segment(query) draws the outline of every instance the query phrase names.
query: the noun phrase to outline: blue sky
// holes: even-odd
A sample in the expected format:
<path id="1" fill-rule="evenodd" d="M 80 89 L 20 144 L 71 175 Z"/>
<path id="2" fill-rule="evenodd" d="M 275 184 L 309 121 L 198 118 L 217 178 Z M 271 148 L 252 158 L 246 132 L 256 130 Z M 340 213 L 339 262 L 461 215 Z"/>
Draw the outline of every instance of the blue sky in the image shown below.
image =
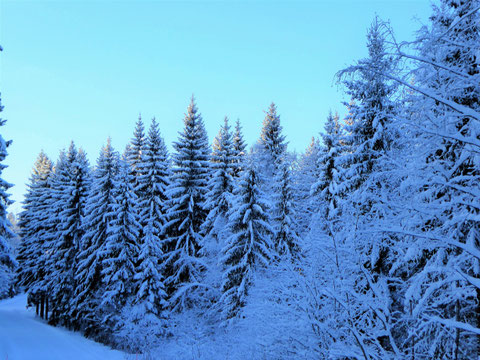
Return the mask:
<path id="1" fill-rule="evenodd" d="M 430 0 L 416 0 L 258 1 L 16 1 L 0 0 L 0 43 L 4 49 L 0 56 L 0 89 L 5 110 L 2 114 L 8 121 L 1 134 L 13 140 L 4 177 L 15 185 L 10 192 L 17 203 L 10 210 L 18 211 L 32 166 L 40 150 L 44 149 L 52 159 L 72 140 L 85 149 L 93 165 L 101 147 L 110 135 L 115 147 L 122 152 L 132 134 L 134 124 L 140 112 L 147 124 L 154 115 L 158 119 L 164 137 L 169 144 L 176 139 L 190 95 L 194 94 L 212 140 L 226 114 L 232 120 L 241 119 L 246 139 L 250 145 L 258 138 L 265 110 L 272 101 L 276 102 L 291 150 L 303 151 L 310 139 L 322 130 L 323 122 L 330 108 L 344 113 L 342 102 L 347 100 L 333 78 L 337 71 L 365 55 L 365 33 L 375 14 L 390 20 L 398 39 L 408 40 L 430 14 Z"/>

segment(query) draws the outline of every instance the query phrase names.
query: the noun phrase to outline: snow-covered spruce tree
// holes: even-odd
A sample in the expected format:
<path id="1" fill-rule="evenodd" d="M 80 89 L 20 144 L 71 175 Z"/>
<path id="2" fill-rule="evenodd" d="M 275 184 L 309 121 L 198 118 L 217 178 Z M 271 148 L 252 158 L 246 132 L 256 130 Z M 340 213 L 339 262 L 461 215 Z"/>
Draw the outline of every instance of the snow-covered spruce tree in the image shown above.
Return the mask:
<path id="1" fill-rule="evenodd" d="M 2 178 L 0 177 L 0 297 L 1 298 L 8 295 L 13 285 L 13 278 L 15 265 L 16 265 L 8 239 L 14 236 L 13 232 L 11 231 L 9 222 L 7 218 L 7 208 L 12 202 L 9 198 L 8 189 L 13 186 Z M 3 164 L 7 155 L 7 147 L 11 144 L 11 140 L 6 141 L 0 134 L 0 175 L 7 166 L 8 165 Z M 5 125 L 6 120 L 0 118 L 0 127 Z M 4 110 L 0 100 L 0 113 Z"/>
<path id="2" fill-rule="evenodd" d="M 84 232 L 83 221 L 85 214 L 85 204 L 87 199 L 90 183 L 90 173 L 89 164 L 85 154 L 82 150 L 77 151 L 74 143 L 72 142 L 61 165 L 56 169 L 52 185 L 55 202 L 51 204 L 54 214 L 58 214 L 58 218 L 49 247 L 51 254 L 49 262 L 51 269 L 48 283 L 51 315 L 50 322 L 54 324 L 60 324 L 71 327 L 71 310 L 74 291 L 76 284 L 74 277 L 77 269 L 76 260 L 81 238 Z"/>
<path id="3" fill-rule="evenodd" d="M 345 169 L 342 175 L 342 193 L 354 193 L 363 191 L 362 186 L 374 170 L 378 159 L 388 150 L 393 141 L 393 134 L 387 130 L 389 124 L 392 120 L 395 106 L 392 100 L 396 87 L 388 78 L 378 73 L 394 73 L 395 67 L 393 58 L 386 55 L 385 35 L 387 28 L 383 22 L 377 18 L 373 22 L 367 34 L 368 58 L 360 60 L 357 65 L 341 71 L 338 76 L 344 79 L 343 83 L 346 87 L 346 92 L 353 100 L 348 104 L 349 114 L 346 120 L 345 134 L 342 140 L 349 150 L 343 152 L 340 162 Z M 360 209 L 362 213 L 368 212 L 369 206 L 367 202 L 363 202 Z M 353 202 L 361 203 L 360 198 Z"/>
<path id="4" fill-rule="evenodd" d="M 113 217 L 112 208 L 116 204 L 115 193 L 115 179 L 118 173 L 119 154 L 113 149 L 109 138 L 106 145 L 102 150 L 93 173 L 93 179 L 85 209 L 86 216 L 84 220 L 85 232 L 81 239 L 79 252 L 77 258 L 78 269 L 75 278 L 76 282 L 75 295 L 73 303 L 74 309 L 72 313 L 76 326 L 82 328 L 87 336 L 100 336 L 101 317 L 97 311 L 103 292 L 101 288 L 102 284 L 102 272 L 103 268 L 102 257 L 111 222 Z"/>
<path id="5" fill-rule="evenodd" d="M 224 124 L 221 128 L 213 143 L 213 150 L 211 156 L 211 169 L 212 175 L 209 179 L 208 184 L 208 191 L 204 208 L 208 211 L 208 215 L 205 221 L 202 225 L 203 234 L 211 236 L 218 242 L 226 225 L 226 215 L 230 209 L 234 184 L 233 176 L 236 159 L 232 141 L 232 137 L 227 117 L 225 117 Z"/>
<path id="6" fill-rule="evenodd" d="M 131 167 L 133 186 L 137 196 L 140 197 L 140 193 L 136 192 L 141 190 L 138 187 L 138 183 L 141 172 L 140 165 L 142 161 L 142 155 L 145 149 L 146 141 L 145 130 L 143 121 L 140 114 L 134 130 L 133 136 L 125 151 L 125 157 L 130 165 Z"/>
<path id="7" fill-rule="evenodd" d="M 21 240 L 17 257 L 18 265 L 16 277 L 16 284 L 22 287 L 26 292 L 30 293 L 31 288 L 43 277 L 44 271 L 44 260 L 45 246 L 43 234 L 45 226 L 46 202 L 51 184 L 51 178 L 53 170 L 53 166 L 50 160 L 42 150 L 38 156 L 34 165 L 23 203 L 23 210 L 20 214 L 20 218 L 19 223 Z"/>
<path id="8" fill-rule="evenodd" d="M 207 189 L 207 179 L 209 172 L 209 162 L 210 150 L 206 132 L 202 118 L 192 97 L 191 101 L 184 119 L 184 130 L 179 134 L 179 138 L 173 145 L 175 152 L 172 157 L 173 163 L 171 182 L 167 192 L 169 198 L 167 214 L 168 221 L 166 225 L 167 237 L 164 241 L 166 283 L 172 306 L 187 305 L 186 300 L 187 291 L 189 284 L 196 283 L 200 280 L 201 273 L 204 266 L 199 255 L 202 239 L 200 234 L 201 226 L 207 216 L 204 206 Z"/>
<path id="9" fill-rule="evenodd" d="M 139 256 L 139 248 L 138 239 L 140 227 L 138 216 L 137 199 L 132 186 L 129 164 L 123 159 L 118 162 L 118 172 L 114 178 L 114 186 L 112 194 L 114 201 L 105 214 L 109 222 L 106 227 L 106 239 L 98 251 L 98 256 L 101 260 L 101 273 L 102 293 L 98 311 L 101 315 L 102 327 L 105 327 L 114 334 L 122 325 L 121 313 L 126 304 L 133 299 L 135 288 L 133 280 L 136 270 L 135 264 Z"/>
<path id="10" fill-rule="evenodd" d="M 279 255 L 293 260 L 298 258 L 300 254 L 300 239 L 297 233 L 298 225 L 295 218 L 294 203 L 294 192 L 289 165 L 285 159 L 279 164 L 279 168 L 274 181 L 276 186 L 275 196 L 275 225 L 274 246 Z"/>
<path id="11" fill-rule="evenodd" d="M 258 266 L 266 266 L 272 257 L 273 243 L 272 244 L 273 230 L 269 223 L 268 206 L 259 188 L 259 180 L 255 169 L 251 166 L 245 170 L 240 183 L 235 192 L 235 199 L 229 215 L 229 225 L 232 235 L 228 238 L 227 243 L 223 251 L 223 256 L 221 260 L 225 268 L 223 279 L 221 300 L 224 316 L 228 319 L 236 317 L 247 301 L 248 289 L 251 284 L 254 270 Z"/>
<path id="12" fill-rule="evenodd" d="M 246 152 L 246 144 L 244 140 L 243 135 L 241 124 L 239 119 L 237 119 L 234 131 L 232 135 L 232 143 L 234 154 L 233 175 L 232 175 L 234 179 L 238 179 L 241 174 L 245 160 Z"/>
<path id="13" fill-rule="evenodd" d="M 142 195 L 137 201 L 137 205 L 140 216 L 139 220 L 141 229 L 139 241 L 139 253 L 134 275 L 135 287 L 135 295 L 130 304 L 124 307 L 122 315 L 122 323 L 118 334 L 122 339 L 123 345 L 132 351 L 141 351 L 148 350 L 155 342 L 158 336 L 164 332 L 165 320 L 164 310 L 168 305 L 163 273 L 163 256 L 162 241 L 165 235 L 164 230 L 166 219 L 167 200 L 166 191 L 168 187 L 170 174 L 168 152 L 155 120 L 153 119 L 147 136 L 139 167 L 139 175 L 137 192 Z"/>
<path id="14" fill-rule="evenodd" d="M 321 217 L 324 223 L 334 218 L 339 205 L 339 200 L 337 192 L 339 177 L 339 173 L 342 169 L 338 167 L 338 157 L 342 155 L 343 151 L 341 142 L 342 134 L 342 128 L 339 122 L 338 115 L 334 117 L 330 112 L 325 123 L 324 131 L 321 135 L 323 145 L 319 150 L 317 161 L 318 173 L 317 181 L 312 184 L 311 189 L 311 193 L 317 205 Z"/>
<path id="15" fill-rule="evenodd" d="M 140 244 L 140 252 L 135 277 L 138 287 L 134 302 L 137 307 L 137 313 L 143 318 L 135 319 L 139 322 L 144 320 L 155 321 L 155 318 L 160 316 L 163 308 L 167 306 L 165 288 L 162 270 L 163 251 L 161 242 L 165 235 L 164 228 L 166 223 L 167 199 L 166 193 L 169 183 L 170 174 L 168 152 L 155 120 L 153 120 L 146 141 L 145 149 L 142 155 L 142 161 L 139 166 L 142 174 L 139 179 L 139 186 L 142 198 L 138 200 L 138 205 L 142 230 L 142 236 Z M 150 319 L 142 319 L 146 316 Z"/>
<path id="16" fill-rule="evenodd" d="M 294 202 L 299 233 L 305 233 L 308 229 L 309 223 L 315 209 L 311 193 L 311 187 L 318 179 L 319 172 L 318 169 L 318 156 L 321 146 L 318 138 L 312 137 L 311 141 L 304 154 L 302 154 L 298 162 L 298 166 L 292 171 L 293 186 L 295 187 L 294 197 L 295 201 Z"/>
<path id="17" fill-rule="evenodd" d="M 335 274 L 324 292 L 338 312 L 332 312 L 336 322 L 341 322 L 340 328 L 348 329 L 342 342 L 331 344 L 331 351 L 338 353 L 339 357 L 349 357 L 355 352 L 363 354 L 364 359 L 375 359 L 402 358 L 402 353 L 393 332 L 396 319 L 392 307 L 391 280 L 388 275 L 395 252 L 393 237 L 369 232 L 383 216 L 377 195 L 385 185 L 378 180 L 376 173 L 383 170 L 383 159 L 394 143 L 395 129 L 390 126 L 395 109 L 392 99 L 395 89 L 390 80 L 384 76 L 379 76 L 377 70 L 393 73 L 395 69 L 393 59 L 385 54 L 385 24 L 375 18 L 367 34 L 368 58 L 359 61 L 357 65 L 340 72 L 341 76 L 352 75 L 343 80 L 352 101 L 349 106 L 350 112 L 346 127 L 346 135 L 337 143 L 348 148 L 333 160 L 328 156 L 324 158 L 325 166 L 322 176 L 330 177 L 318 184 L 319 190 L 329 189 L 323 196 L 332 196 L 326 200 L 329 218 L 326 222 L 326 233 L 332 244 L 325 242 L 325 251 L 330 251 L 329 261 L 333 262 L 332 267 L 321 264 L 329 277 L 333 268 Z M 332 218 L 339 204 L 334 203 L 341 196 L 342 223 L 332 227 Z M 335 173 L 341 170 L 341 179 L 336 187 Z M 326 126 L 336 126 L 332 120 Z M 331 134 L 334 129 L 327 129 Z"/>
<path id="18" fill-rule="evenodd" d="M 403 265 L 404 275 L 409 279 L 404 301 L 406 316 L 405 322 L 408 327 L 408 352 L 410 357 L 432 359 L 471 359 L 480 356 L 480 269 L 478 203 L 480 190 L 478 180 L 480 173 L 478 161 L 480 125 L 479 47 L 480 39 L 480 1 L 442 0 L 434 7 L 430 25 L 421 28 L 418 39 L 412 44 L 414 53 L 410 53 L 403 47 L 397 48 L 400 57 L 411 62 L 415 82 L 411 83 L 412 73 L 403 78 L 393 78 L 409 90 L 411 114 L 405 123 L 415 136 L 409 145 L 411 158 L 408 175 L 401 186 L 408 191 L 409 199 L 403 199 L 410 207 L 403 215 L 404 227 L 395 231 L 403 235 L 405 256 Z"/>
<path id="19" fill-rule="evenodd" d="M 284 135 L 282 135 L 282 127 L 280 123 L 280 117 L 277 113 L 277 109 L 276 104 L 272 103 L 264 119 L 260 138 L 256 147 L 256 156 L 260 163 L 259 169 L 260 171 L 261 180 L 271 185 L 271 180 L 275 175 L 282 158 L 286 152 L 287 146 Z"/>

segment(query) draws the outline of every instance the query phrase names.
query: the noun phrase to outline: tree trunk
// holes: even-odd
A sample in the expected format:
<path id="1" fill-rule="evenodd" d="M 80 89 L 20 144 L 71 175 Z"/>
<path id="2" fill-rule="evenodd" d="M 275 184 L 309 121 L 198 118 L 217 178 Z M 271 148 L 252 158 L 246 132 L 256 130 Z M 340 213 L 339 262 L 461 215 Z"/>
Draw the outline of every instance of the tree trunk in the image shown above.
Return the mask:
<path id="1" fill-rule="evenodd" d="M 48 320 L 49 316 L 48 314 L 49 312 L 49 304 L 48 297 L 47 295 L 45 302 L 45 318 L 48 322 L 49 318 Z"/>
<path id="2" fill-rule="evenodd" d="M 44 318 L 44 306 L 45 298 L 43 294 L 41 295 L 40 306 L 40 316 L 43 320 Z"/>

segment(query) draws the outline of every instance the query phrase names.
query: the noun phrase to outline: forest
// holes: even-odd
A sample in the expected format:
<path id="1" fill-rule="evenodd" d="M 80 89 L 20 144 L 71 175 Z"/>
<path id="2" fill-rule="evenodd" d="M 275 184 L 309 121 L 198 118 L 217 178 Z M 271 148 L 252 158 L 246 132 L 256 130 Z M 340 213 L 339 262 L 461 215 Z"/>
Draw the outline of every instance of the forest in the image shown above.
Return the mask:
<path id="1" fill-rule="evenodd" d="M 417 359 L 480 359 L 480 0 L 436 0 L 428 24 L 419 27 L 414 42 L 398 41 L 389 23 L 375 17 L 366 33 L 367 56 L 337 73 L 336 78 L 350 100 L 332 107 L 346 106 L 344 117 L 331 110 L 320 135 L 314 136 L 303 154 L 291 152 L 281 122 L 281 103 L 268 106 L 257 143 L 246 145 L 241 122 L 226 119 L 210 145 L 200 110 L 201 99 L 191 98 L 178 137 L 170 151 L 161 134 L 161 121 L 137 119 L 129 145 L 118 152 L 108 138 L 93 166 L 82 149 L 72 142 L 55 161 L 41 151 L 32 171 L 16 229 L 7 220 L 10 182 L 0 178 L 0 299 L 24 292 L 37 315 L 53 326 L 64 327 L 124 352 L 154 358 L 176 341 L 183 349 L 194 345 L 197 353 L 188 358 L 228 358 L 283 359 Z M 4 163 L 10 142 L 0 138 L 0 162 Z M 19 247 L 12 246 L 11 238 L 20 237 Z"/>

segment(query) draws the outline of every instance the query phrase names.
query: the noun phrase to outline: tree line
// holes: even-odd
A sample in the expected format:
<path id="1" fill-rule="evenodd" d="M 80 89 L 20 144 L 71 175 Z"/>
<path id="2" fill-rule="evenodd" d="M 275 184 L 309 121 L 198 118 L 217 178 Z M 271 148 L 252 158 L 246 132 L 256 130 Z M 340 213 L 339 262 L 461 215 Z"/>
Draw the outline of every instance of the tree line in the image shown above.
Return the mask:
<path id="1" fill-rule="evenodd" d="M 41 152 L 34 167 L 20 221 L 22 241 L 18 257 L 17 282 L 29 292 L 31 300 L 51 323 L 82 330 L 86 335 L 120 347 L 131 332 L 167 337 L 172 315 L 192 308 L 211 309 L 219 321 L 236 322 L 250 305 L 250 297 L 259 273 L 279 274 L 280 283 L 269 285 L 268 292 L 276 296 L 271 305 L 284 304 L 293 320 L 304 315 L 308 325 L 303 338 L 289 338 L 288 350 L 277 356 L 295 358 L 299 353 L 322 359 L 471 359 L 480 355 L 480 181 L 479 155 L 480 141 L 480 2 L 476 0 L 441 0 L 434 6 L 428 25 L 421 26 L 413 42 L 398 42 L 389 24 L 376 18 L 367 32 L 368 56 L 336 74 L 349 98 L 345 119 L 330 113 L 320 138 L 314 138 L 304 154 L 298 157 L 289 151 L 276 106 L 272 104 L 266 113 L 259 141 L 247 152 L 239 122 L 232 131 L 227 118 L 210 148 L 202 119 L 192 98 L 184 120 L 184 128 L 169 154 L 154 120 L 147 135 L 139 118 L 132 141 L 121 156 L 108 141 L 92 170 L 83 152 L 72 144 L 54 164 Z"/>

